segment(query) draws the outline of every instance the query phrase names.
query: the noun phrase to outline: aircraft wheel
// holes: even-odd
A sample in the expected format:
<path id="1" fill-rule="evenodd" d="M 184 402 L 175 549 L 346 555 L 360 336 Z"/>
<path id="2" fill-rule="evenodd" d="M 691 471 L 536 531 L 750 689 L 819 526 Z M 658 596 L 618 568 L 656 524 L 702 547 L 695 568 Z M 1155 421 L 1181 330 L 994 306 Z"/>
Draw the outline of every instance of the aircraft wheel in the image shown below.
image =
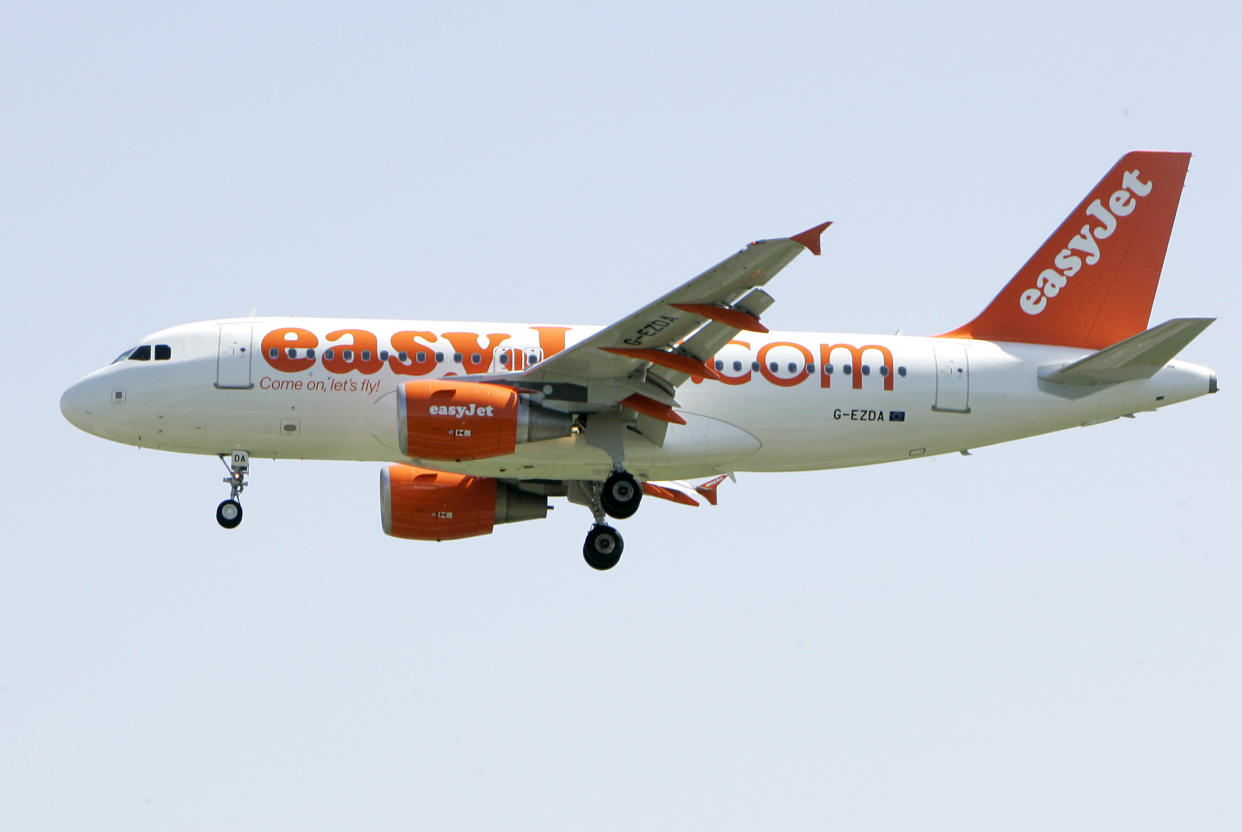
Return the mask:
<path id="1" fill-rule="evenodd" d="M 236 527 L 241 523 L 243 514 L 241 504 L 231 498 L 220 503 L 216 511 L 216 519 L 219 525 L 226 529 L 231 529 Z"/>
<path id="2" fill-rule="evenodd" d="M 609 570 L 617 564 L 623 551 L 623 541 L 621 536 L 614 528 L 600 524 L 593 527 L 587 535 L 583 548 L 584 557 L 588 565 L 594 569 L 601 571 Z"/>
<path id="3" fill-rule="evenodd" d="M 609 516 L 619 519 L 624 519 L 630 517 L 637 511 L 643 494 L 641 486 L 634 477 L 627 472 L 618 471 L 611 474 L 605 482 L 600 497 L 603 509 Z"/>

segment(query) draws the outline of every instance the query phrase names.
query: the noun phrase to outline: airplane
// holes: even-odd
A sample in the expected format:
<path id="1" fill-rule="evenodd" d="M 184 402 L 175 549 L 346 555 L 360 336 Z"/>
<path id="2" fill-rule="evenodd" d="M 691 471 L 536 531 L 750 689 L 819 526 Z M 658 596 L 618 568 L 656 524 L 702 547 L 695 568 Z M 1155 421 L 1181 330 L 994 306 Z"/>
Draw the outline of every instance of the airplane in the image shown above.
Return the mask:
<path id="1" fill-rule="evenodd" d="M 281 317 L 226 318 L 160 329 L 68 388 L 59 403 L 66 420 L 90 434 L 136 446 L 221 457 L 231 495 L 215 511 L 220 527 L 238 527 L 251 458 L 379 461 L 383 532 L 414 540 L 448 540 L 492 533 L 495 525 L 546 517 L 551 497 L 588 507 L 594 520 L 582 549 L 587 565 L 602 571 L 617 565 L 625 544 L 608 520 L 632 517 L 645 495 L 688 505 L 717 502 L 716 487 L 739 471 L 784 472 L 858 466 L 948 453 L 1124 417 L 1217 392 L 1216 373 L 1174 357 L 1215 319 L 1178 318 L 1147 328 L 1188 165 L 1189 153 L 1139 151 L 1123 156 L 975 319 L 934 337 L 770 330 L 759 318 L 775 301 L 764 287 L 804 249 L 817 255 L 827 222 L 790 237 L 757 241 L 610 326 Z"/>

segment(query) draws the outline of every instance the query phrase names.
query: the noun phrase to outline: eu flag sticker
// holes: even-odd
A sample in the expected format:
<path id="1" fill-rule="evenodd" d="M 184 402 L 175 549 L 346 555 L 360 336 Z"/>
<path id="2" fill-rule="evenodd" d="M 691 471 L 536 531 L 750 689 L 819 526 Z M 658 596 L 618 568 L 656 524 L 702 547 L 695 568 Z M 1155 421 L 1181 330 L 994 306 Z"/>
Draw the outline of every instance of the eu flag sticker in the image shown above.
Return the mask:
<path id="1" fill-rule="evenodd" d="M 889 412 L 889 422 L 904 422 L 905 418 L 905 411 L 894 410 Z"/>

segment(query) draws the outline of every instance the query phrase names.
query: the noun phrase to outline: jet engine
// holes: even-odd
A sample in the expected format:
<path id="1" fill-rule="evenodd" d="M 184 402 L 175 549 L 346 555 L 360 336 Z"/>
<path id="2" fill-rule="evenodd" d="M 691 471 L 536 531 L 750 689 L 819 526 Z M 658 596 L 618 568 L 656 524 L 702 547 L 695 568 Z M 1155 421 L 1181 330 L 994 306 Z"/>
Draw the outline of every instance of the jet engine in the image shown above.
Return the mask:
<path id="1" fill-rule="evenodd" d="M 492 478 L 476 477 L 406 465 L 393 465 L 381 471 L 381 514 L 384 533 L 395 537 L 422 540 L 448 540 L 490 534 L 495 524 L 545 518 L 549 507 L 544 496 L 529 493 Z"/>
<path id="2" fill-rule="evenodd" d="M 573 419 L 567 414 L 552 411 L 530 402 L 528 395 L 506 386 L 463 381 L 436 380 L 406 382 L 397 394 L 399 442 L 402 452 L 407 456 L 424 459 L 459 460 L 481 459 L 512 453 L 516 444 L 569 436 Z"/>

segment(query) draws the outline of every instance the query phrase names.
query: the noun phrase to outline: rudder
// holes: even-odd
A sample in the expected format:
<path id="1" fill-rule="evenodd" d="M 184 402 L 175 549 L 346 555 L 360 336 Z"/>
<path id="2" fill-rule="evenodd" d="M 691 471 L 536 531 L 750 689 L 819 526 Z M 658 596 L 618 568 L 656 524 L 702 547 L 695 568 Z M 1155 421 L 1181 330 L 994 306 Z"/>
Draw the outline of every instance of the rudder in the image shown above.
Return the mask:
<path id="1" fill-rule="evenodd" d="M 1138 151 L 1123 156 L 976 319 L 942 336 L 1061 345 L 1100 349 L 1146 330 L 1190 158 L 1190 153 Z"/>

